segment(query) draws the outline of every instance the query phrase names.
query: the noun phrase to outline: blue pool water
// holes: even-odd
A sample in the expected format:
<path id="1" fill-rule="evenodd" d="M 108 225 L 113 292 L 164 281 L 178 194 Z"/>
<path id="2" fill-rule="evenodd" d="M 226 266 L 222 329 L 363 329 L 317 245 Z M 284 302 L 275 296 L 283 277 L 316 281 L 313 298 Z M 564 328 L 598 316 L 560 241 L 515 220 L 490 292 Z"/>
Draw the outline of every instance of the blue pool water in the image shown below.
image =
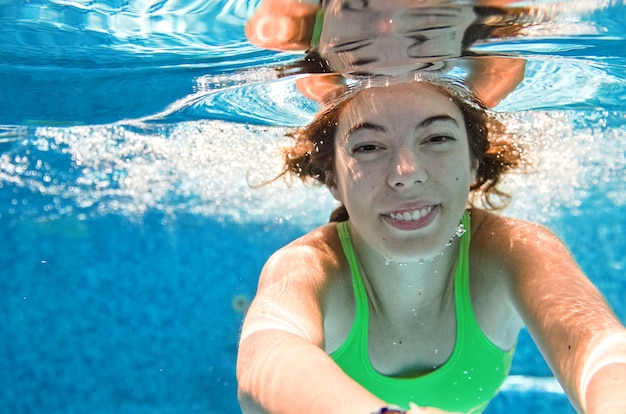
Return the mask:
<path id="1" fill-rule="evenodd" d="M 325 221 L 334 203 L 323 190 L 276 182 L 257 190 L 249 185 L 272 177 L 280 168 L 278 154 L 286 127 L 306 123 L 317 107 L 298 94 L 291 79 L 275 79 L 267 68 L 299 58 L 300 54 L 263 51 L 248 44 L 242 28 L 258 1 L 123 1 L 0 1 L 0 314 L 0 413 L 217 413 L 238 411 L 234 367 L 239 326 L 265 258 L 275 249 Z M 482 50 L 515 53 L 529 58 L 527 80 L 497 108 L 527 144 L 534 170 L 509 179 L 516 196 L 505 214 L 544 222 L 565 240 L 587 274 L 601 289 L 621 320 L 626 322 L 626 255 L 626 181 L 624 37 L 626 6 L 617 2 L 594 2 L 591 11 L 565 16 L 563 27 L 548 27 L 535 38 L 481 45 Z M 522 333 L 510 380 L 488 409 L 488 413 L 574 413 L 527 334 Z M 569 10 L 582 9 L 591 2 L 570 2 Z"/>

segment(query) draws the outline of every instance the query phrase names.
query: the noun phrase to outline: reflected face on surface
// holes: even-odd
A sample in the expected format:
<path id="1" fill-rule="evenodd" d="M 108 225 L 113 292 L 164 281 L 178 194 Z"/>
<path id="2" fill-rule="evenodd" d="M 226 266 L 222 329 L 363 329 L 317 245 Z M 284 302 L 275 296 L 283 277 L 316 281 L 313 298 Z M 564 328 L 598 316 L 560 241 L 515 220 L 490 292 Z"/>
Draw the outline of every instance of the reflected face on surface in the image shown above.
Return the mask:
<path id="1" fill-rule="evenodd" d="M 441 66 L 441 61 L 460 56 L 464 32 L 476 18 L 470 6 L 452 5 L 448 2 L 436 1 L 419 2 L 389 1 L 339 0 L 330 2 L 326 10 L 320 42 L 320 53 L 330 64 L 333 70 L 340 72 L 362 72 L 391 74 L 399 71 L 436 70 Z"/>
<path id="2" fill-rule="evenodd" d="M 471 158 L 466 129 L 461 111 L 451 100 L 429 85 L 422 83 L 404 84 L 368 89 L 360 93 L 342 110 L 335 139 L 335 170 L 328 184 L 335 198 L 344 204 L 349 214 L 354 239 L 359 239 L 385 257 L 403 262 L 408 262 L 431 258 L 439 254 L 456 230 L 467 203 L 470 187 L 475 175 L 474 163 Z"/>

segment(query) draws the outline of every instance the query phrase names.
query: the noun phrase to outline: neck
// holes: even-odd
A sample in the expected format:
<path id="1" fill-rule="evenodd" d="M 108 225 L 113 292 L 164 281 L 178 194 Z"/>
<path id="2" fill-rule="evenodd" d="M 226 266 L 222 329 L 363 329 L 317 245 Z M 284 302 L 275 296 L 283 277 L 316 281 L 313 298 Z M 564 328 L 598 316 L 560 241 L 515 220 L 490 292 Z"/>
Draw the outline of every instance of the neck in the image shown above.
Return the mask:
<path id="1" fill-rule="evenodd" d="M 378 309 L 382 311 L 403 308 L 409 309 L 443 307 L 447 306 L 452 298 L 454 272 L 460 246 L 459 239 L 455 237 L 450 246 L 445 247 L 440 255 L 431 260 L 408 263 L 400 263 L 389 260 L 376 251 L 361 243 L 355 242 L 355 247 L 361 268 L 363 279 L 367 287 L 375 311 Z"/>

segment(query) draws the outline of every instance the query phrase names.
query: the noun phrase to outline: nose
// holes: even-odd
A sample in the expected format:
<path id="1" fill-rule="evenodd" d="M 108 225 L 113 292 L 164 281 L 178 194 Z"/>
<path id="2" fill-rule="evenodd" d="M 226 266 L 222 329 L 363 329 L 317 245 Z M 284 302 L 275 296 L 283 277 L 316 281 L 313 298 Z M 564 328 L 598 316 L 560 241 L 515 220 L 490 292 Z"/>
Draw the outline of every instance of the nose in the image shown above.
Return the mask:
<path id="1" fill-rule="evenodd" d="M 421 183 L 425 182 L 428 178 L 427 172 L 417 156 L 409 149 L 403 149 L 398 151 L 394 157 L 390 167 L 390 173 L 388 179 L 388 184 L 393 188 L 399 189 L 412 186 Z"/>
<path id="2" fill-rule="evenodd" d="M 377 30 L 379 35 L 390 34 L 395 29 L 394 18 L 392 11 L 387 11 L 382 13 L 378 20 L 377 25 Z"/>

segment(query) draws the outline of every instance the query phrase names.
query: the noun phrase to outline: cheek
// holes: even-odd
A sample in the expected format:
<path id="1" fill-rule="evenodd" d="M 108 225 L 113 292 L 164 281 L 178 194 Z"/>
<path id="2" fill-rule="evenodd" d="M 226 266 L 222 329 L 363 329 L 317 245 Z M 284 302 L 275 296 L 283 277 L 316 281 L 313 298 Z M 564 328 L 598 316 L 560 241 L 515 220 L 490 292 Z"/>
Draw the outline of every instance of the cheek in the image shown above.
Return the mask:
<path id="1" fill-rule="evenodd" d="M 476 171 L 472 165 L 467 165 L 463 166 L 458 166 L 462 168 L 455 169 L 452 175 L 454 178 L 454 183 L 465 188 L 466 184 L 469 187 L 475 180 L 476 175 Z"/>
<path id="2" fill-rule="evenodd" d="M 345 156 L 345 154 L 338 152 L 335 159 L 334 172 L 332 176 L 332 185 L 328 186 L 334 198 L 338 201 L 344 204 L 354 191 L 353 188 L 358 185 L 359 182 L 358 173 L 354 171 L 354 167 L 350 163 L 350 159 Z"/>

